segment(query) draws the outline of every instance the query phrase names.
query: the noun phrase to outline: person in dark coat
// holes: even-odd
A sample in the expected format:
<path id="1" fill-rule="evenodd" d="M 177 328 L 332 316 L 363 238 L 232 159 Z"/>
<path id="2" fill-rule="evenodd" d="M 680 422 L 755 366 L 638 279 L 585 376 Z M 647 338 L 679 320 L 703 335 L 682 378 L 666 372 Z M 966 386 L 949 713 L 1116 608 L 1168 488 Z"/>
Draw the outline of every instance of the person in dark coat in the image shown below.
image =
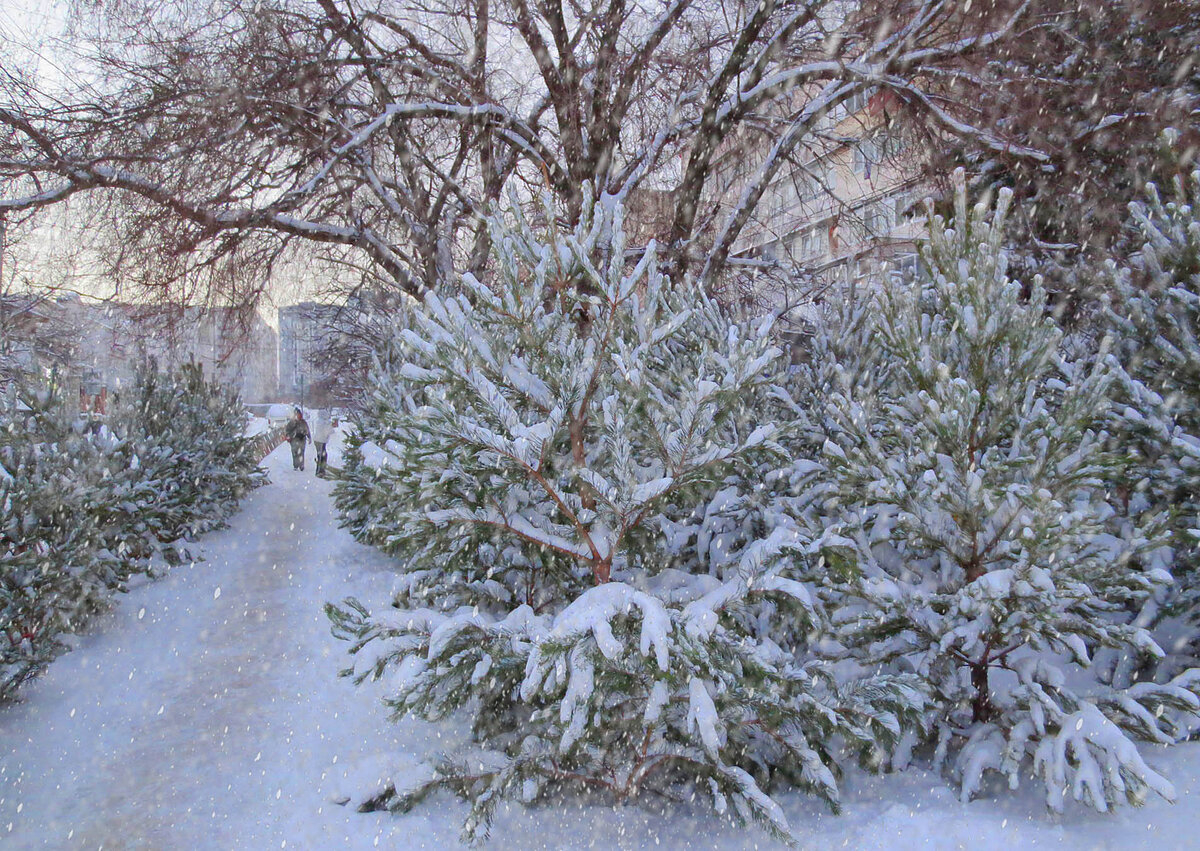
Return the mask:
<path id="1" fill-rule="evenodd" d="M 285 439 L 290 443 L 294 470 L 304 470 L 305 444 L 310 440 L 310 431 L 307 423 L 300 408 L 296 408 L 294 418 L 289 420 L 284 432 Z"/>

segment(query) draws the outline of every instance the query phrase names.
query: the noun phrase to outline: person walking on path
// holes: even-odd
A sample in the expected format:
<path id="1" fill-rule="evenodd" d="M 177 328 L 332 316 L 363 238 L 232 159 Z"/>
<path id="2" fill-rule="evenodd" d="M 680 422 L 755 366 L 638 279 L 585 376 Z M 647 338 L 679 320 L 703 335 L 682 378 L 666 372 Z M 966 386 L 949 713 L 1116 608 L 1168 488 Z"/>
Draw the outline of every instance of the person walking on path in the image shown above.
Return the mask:
<path id="1" fill-rule="evenodd" d="M 308 424 L 304 418 L 301 409 L 297 407 L 293 419 L 289 420 L 284 432 L 285 439 L 290 443 L 294 470 L 304 470 L 305 445 L 310 438 L 310 432 Z"/>
<path id="2" fill-rule="evenodd" d="M 338 426 L 337 418 L 332 418 L 327 410 L 321 409 L 317 413 L 312 432 L 312 438 L 315 450 L 316 469 L 315 473 L 319 477 L 325 477 L 327 462 L 327 444 L 333 431 Z"/>

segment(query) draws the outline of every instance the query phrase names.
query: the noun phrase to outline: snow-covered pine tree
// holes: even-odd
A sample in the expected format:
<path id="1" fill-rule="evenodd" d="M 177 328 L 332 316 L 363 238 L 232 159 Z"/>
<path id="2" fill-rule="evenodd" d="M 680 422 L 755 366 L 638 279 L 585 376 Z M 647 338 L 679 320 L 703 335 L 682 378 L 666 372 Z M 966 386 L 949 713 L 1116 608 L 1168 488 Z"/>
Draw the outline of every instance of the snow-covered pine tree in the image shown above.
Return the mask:
<path id="1" fill-rule="evenodd" d="M 831 426 L 827 401 L 833 393 L 848 387 L 857 387 L 860 393 L 871 393 L 876 384 L 886 379 L 889 364 L 873 344 L 873 298 L 869 292 L 852 292 L 846 289 L 823 301 L 816 315 L 794 346 L 792 377 L 788 382 L 791 393 L 776 393 L 776 398 L 789 407 L 795 420 L 799 443 L 793 450 L 793 456 L 818 457 Z"/>
<path id="2" fill-rule="evenodd" d="M 888 370 L 886 381 L 838 382 L 828 408 L 829 433 L 823 456 L 836 490 L 823 506 L 825 560 L 817 572 L 834 615 L 835 653 L 868 668 L 917 671 L 934 700 L 938 763 L 948 758 L 965 800 L 978 791 L 985 771 L 999 771 L 1014 788 L 1030 764 L 1045 783 L 1048 804 L 1059 810 L 1067 793 L 1103 811 L 1122 798 L 1138 804 L 1151 790 L 1171 799 L 1172 786 L 1145 763 L 1134 742 L 1173 740 L 1156 713 L 1161 707 L 1197 707 L 1190 678 L 1117 690 L 1100 685 L 1084 671 L 1098 647 L 1142 649 L 1161 655 L 1148 633 L 1120 616 L 1170 580 L 1163 571 L 1131 569 L 1126 560 L 1132 544 L 1106 534 L 1105 482 L 1116 459 L 1103 451 L 1113 369 L 1108 358 L 1089 368 L 1068 362 L 1060 355 L 1061 334 L 1046 309 L 1046 296 L 1038 279 L 1027 290 L 1007 276 L 1002 236 L 1010 195 L 1002 191 L 991 219 L 983 203 L 969 211 L 960 171 L 953 224 L 932 215 L 922 274 L 913 286 L 894 285 L 876 292 L 869 340 Z"/>
<path id="3" fill-rule="evenodd" d="M 360 542 L 377 547 L 390 554 L 397 554 L 403 539 L 396 534 L 395 504 L 392 498 L 388 460 L 393 453 L 384 451 L 398 434 L 396 420 L 403 408 L 404 388 L 395 377 L 407 361 L 397 342 L 411 323 L 406 310 L 395 317 L 391 340 L 385 340 L 372 356 L 372 367 L 368 369 L 361 395 L 355 398 L 354 428 L 348 431 L 342 454 L 343 470 L 334 491 L 335 502 L 339 510 L 340 522 Z"/>
<path id="4" fill-rule="evenodd" d="M 112 498 L 103 523 L 114 539 L 110 547 L 121 556 L 127 570 L 144 569 L 152 553 L 159 551 L 170 564 L 188 556 L 178 543 L 220 526 L 250 489 L 266 482 L 265 473 L 258 467 L 251 441 L 245 437 L 245 411 L 236 392 L 224 384 L 206 379 L 200 364 L 186 364 L 169 371 L 159 371 L 152 361 L 137 372 L 132 386 L 116 396 L 110 424 L 115 443 L 110 452 Z"/>
<path id="5" fill-rule="evenodd" d="M 1168 660 L 1158 666 L 1157 676 L 1173 676 L 1185 667 L 1194 666 L 1200 654 L 1200 171 L 1193 171 L 1188 179 L 1176 178 L 1172 199 L 1163 201 L 1156 186 L 1149 186 L 1146 201 L 1131 204 L 1131 223 L 1143 243 L 1127 268 L 1113 268 L 1114 293 L 1107 312 L 1125 369 L 1118 392 L 1117 432 L 1130 459 L 1123 482 L 1123 509 L 1134 515 L 1160 515 L 1166 518 L 1174 587 L 1162 601 L 1154 601 L 1139 615 L 1144 623 L 1158 623 L 1168 616 L 1185 616 L 1192 629 L 1170 642 Z"/>
<path id="6" fill-rule="evenodd" d="M 0 425 L 0 702 L 13 698 L 18 688 L 67 648 L 62 635 L 76 631 L 108 598 L 108 586 L 118 568 L 115 560 L 105 549 L 97 524 L 88 520 L 96 515 L 104 460 L 64 404 L 56 381 L 41 390 L 22 389 L 19 408 L 4 412 Z"/>
<path id="7" fill-rule="evenodd" d="M 92 614 L 105 607 L 132 573 L 149 570 L 151 555 L 159 551 L 171 562 L 182 557 L 177 542 L 220 525 L 248 489 L 265 481 L 244 433 L 244 414 L 235 392 L 205 379 L 199 367 L 190 365 L 168 374 L 149 369 L 140 373 L 131 391 L 117 400 L 109 428 L 93 435 L 65 401 L 56 377 L 41 387 L 24 386 L 18 408 L 4 411 L 0 423 L 0 667 L 0 701 L 12 698 L 21 686 L 67 648 L 64 636 L 78 630 Z"/>
<path id="8" fill-rule="evenodd" d="M 766 322 L 755 327 L 735 322 L 700 290 L 662 279 L 652 247 L 631 270 L 627 265 L 620 207 L 605 197 L 573 232 L 540 234 L 518 213 L 491 221 L 496 277 L 491 287 L 465 275 L 461 293 L 443 298 L 431 293 L 399 338 L 403 362 L 380 373 L 356 429 L 337 501 L 353 532 L 398 557 L 402 587 L 391 610 L 369 612 L 353 599 L 328 608 L 336 632 L 351 641 L 356 678 L 385 676 L 395 711 L 435 721 L 458 710 L 468 717 L 480 752 L 444 760 L 421 784 L 380 789 L 368 805 L 406 810 L 435 788 L 449 787 L 474 802 L 465 833 L 484 832 L 498 803 L 507 797 L 533 802 L 565 787 L 601 790 L 620 802 L 651 788 L 676 799 L 696 791 L 716 808 L 786 836 L 790 829 L 770 791 L 795 784 L 837 804 L 835 747 L 847 741 L 868 752 L 876 741 L 899 737 L 902 717 L 921 707 L 919 695 L 901 676 L 843 688 L 810 659 L 804 642 L 817 613 L 808 590 L 794 578 L 795 554 L 808 542 L 762 487 L 786 489 L 788 459 L 776 442 L 768 378 L 777 354 Z"/>

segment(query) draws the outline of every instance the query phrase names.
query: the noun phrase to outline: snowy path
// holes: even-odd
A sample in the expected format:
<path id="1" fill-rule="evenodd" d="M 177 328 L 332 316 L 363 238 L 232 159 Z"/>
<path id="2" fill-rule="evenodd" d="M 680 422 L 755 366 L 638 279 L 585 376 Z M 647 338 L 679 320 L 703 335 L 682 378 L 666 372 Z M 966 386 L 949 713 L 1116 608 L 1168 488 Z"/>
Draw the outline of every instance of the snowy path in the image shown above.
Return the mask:
<path id="1" fill-rule="evenodd" d="M 382 559 L 337 529 L 327 483 L 308 473 L 292 472 L 285 450 L 278 450 L 268 459 L 273 484 L 250 494 L 231 527 L 203 538 L 205 560 L 136 589 L 28 693 L 26 702 L 0 712 L 0 846 L 66 848 L 219 848 L 342 847 L 348 824 L 368 846 L 377 834 L 363 818 L 331 803 L 338 758 L 350 761 L 365 742 L 344 736 L 358 728 L 377 738 L 387 730 L 382 712 L 336 676 L 342 648 L 330 636 L 321 603 L 344 592 L 340 577 L 382 567 Z"/>
<path id="2" fill-rule="evenodd" d="M 343 795 L 361 796 L 382 761 L 399 771 L 429 754 L 452 729 L 411 722 L 391 724 L 369 688 L 357 689 L 334 674 L 345 662 L 344 645 L 331 638 L 321 604 L 353 593 L 371 605 L 386 599 L 391 582 L 384 559 L 337 528 L 327 483 L 307 473 L 295 473 L 283 448 L 268 458 L 273 484 L 250 494 L 230 528 L 203 538 L 205 560 L 124 594 L 115 610 L 29 689 L 24 703 L 0 710 L 0 849 L 76 849 L 446 848 L 454 846 L 465 808 L 451 798 L 433 801 L 407 816 L 363 815 L 333 802 Z M 1180 802 L 1173 807 L 1158 802 L 1108 818 L 1075 810 L 1062 820 L 1044 814 L 1033 787 L 1018 797 L 960 805 L 938 779 L 914 771 L 896 778 L 847 778 L 845 815 L 832 817 L 811 799 L 789 798 L 787 813 L 809 847 L 958 849 L 1067 848 L 1191 848 L 1200 834 L 1200 746 L 1190 745 L 1158 760 L 1179 787 Z M 701 814 L 673 815 L 668 821 L 637 807 L 571 806 L 501 813 L 489 848 L 771 848 L 758 830 L 735 828 Z"/>

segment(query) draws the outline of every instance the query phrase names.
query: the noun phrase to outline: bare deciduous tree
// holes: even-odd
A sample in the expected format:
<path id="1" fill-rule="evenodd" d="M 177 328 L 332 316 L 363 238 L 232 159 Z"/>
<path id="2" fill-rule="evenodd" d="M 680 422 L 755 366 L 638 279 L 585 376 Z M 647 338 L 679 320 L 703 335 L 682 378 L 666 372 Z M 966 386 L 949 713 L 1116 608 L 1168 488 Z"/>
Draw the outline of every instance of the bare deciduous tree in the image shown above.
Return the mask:
<path id="1" fill-rule="evenodd" d="M 831 110 L 866 87 L 888 88 L 941 129 L 973 144 L 1037 160 L 1042 154 L 965 120 L 927 87 L 944 70 L 996 49 L 1027 12 L 1024 4 L 980 27 L 942 0 L 896 4 L 897 15 L 885 18 L 840 0 L 424 0 L 218 0 L 203 10 L 181 0 L 134 0 L 93 9 L 81 3 L 75 25 L 80 81 L 54 96 L 28 79 L 9 74 L 0 85 L 0 211 L 15 218 L 74 197 L 88 196 L 116 233 L 113 261 L 135 258 L 156 275 L 140 281 L 204 281 L 228 300 L 252 301 L 260 295 L 265 272 L 302 245 L 324 247 L 329 258 L 358 269 L 371 287 L 383 284 L 417 296 L 449 278 L 454 267 L 480 267 L 489 248 L 480 216 L 507 191 L 551 191 L 568 223 L 578 218 L 586 184 L 624 200 L 647 188 L 670 194 L 671 219 L 658 235 L 671 273 L 694 275 L 713 286 L 727 273 L 731 248 L 785 159 L 818 137 Z M 726 140 L 743 131 L 770 151 L 732 203 L 718 203 L 709 187 Z"/>
<path id="2" fill-rule="evenodd" d="M 1020 146 L 1037 148 L 1045 157 L 1036 161 L 980 146 L 971 136 L 928 135 L 939 155 L 928 159 L 930 177 L 946 177 L 961 164 L 983 185 L 1011 187 L 1022 203 L 1014 205 L 1010 237 L 1020 241 L 1024 250 L 1014 258 L 1044 275 L 1055 289 L 1066 292 L 1078 286 L 1077 270 L 1133 247 L 1121 244 L 1130 202 L 1142 198 L 1148 179 L 1169 186 L 1175 174 L 1187 172 L 1200 140 L 1200 2 L 1194 0 L 1044 0 L 1030 8 L 1001 52 L 965 55 L 927 85 L 957 119 L 1001 132 Z M 1021 0 L 998 0 L 962 10 L 980 29 L 991 27 L 1010 16 Z M 1162 132 L 1173 127 L 1179 135 L 1173 152 L 1162 151 Z M 918 109 L 904 117 L 911 125 L 929 127 Z"/>

